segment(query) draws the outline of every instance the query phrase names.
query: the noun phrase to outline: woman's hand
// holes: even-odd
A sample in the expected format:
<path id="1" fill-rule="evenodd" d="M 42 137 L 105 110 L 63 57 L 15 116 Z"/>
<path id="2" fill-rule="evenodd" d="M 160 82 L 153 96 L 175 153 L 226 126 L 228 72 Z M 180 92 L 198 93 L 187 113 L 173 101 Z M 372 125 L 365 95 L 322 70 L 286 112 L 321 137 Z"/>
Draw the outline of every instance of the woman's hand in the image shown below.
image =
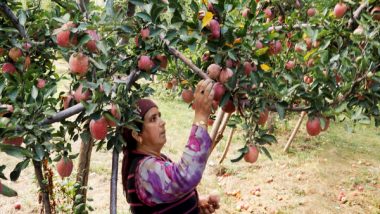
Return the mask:
<path id="1" fill-rule="evenodd" d="M 220 207 L 219 202 L 219 196 L 214 195 L 210 195 L 207 197 L 200 197 L 199 202 L 200 213 L 203 214 L 210 214 L 216 212 L 214 211 Z"/>
<path id="2" fill-rule="evenodd" d="M 203 123 L 207 124 L 207 121 L 209 116 L 211 112 L 212 105 L 214 94 L 213 86 L 214 84 L 212 80 L 210 79 L 206 79 L 208 80 L 201 80 L 197 85 L 194 96 L 194 103 L 193 103 L 195 111 L 194 123 Z"/>

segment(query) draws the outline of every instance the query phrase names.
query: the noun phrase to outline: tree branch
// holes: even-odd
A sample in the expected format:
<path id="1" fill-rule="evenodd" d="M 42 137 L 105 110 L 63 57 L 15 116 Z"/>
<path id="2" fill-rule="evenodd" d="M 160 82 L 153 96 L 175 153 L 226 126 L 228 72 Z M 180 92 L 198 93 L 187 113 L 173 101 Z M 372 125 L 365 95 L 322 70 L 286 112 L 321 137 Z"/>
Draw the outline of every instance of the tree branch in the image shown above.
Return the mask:
<path id="1" fill-rule="evenodd" d="M 18 18 L 16 17 L 12 11 L 6 4 L 1 2 L 0 5 L 0 10 L 3 11 L 6 16 L 10 19 L 12 23 L 19 32 L 20 34 L 23 38 L 27 38 L 27 33 L 26 35 L 25 29 L 19 22 Z"/>
<path id="2" fill-rule="evenodd" d="M 72 116 L 81 112 L 86 109 L 85 108 L 81 103 L 75 105 L 60 112 L 59 112 L 52 116 L 48 118 L 39 123 L 40 126 L 47 125 L 57 122 L 58 122 Z M 134 82 L 136 81 L 141 71 L 133 70 L 132 71 L 128 76 L 126 80 L 114 79 L 114 82 L 117 83 L 122 84 L 126 84 L 127 86 L 127 90 L 129 90 Z"/>
<path id="3" fill-rule="evenodd" d="M 356 21 L 360 15 L 361 11 L 367 7 L 368 5 L 368 1 L 363 1 L 363 3 L 361 3 L 359 7 L 353 12 L 353 17 L 351 17 L 348 23 L 349 28 L 351 28 L 351 27 L 355 20 Z"/>
<path id="4" fill-rule="evenodd" d="M 166 44 L 169 50 L 169 52 L 178 58 L 182 61 L 188 66 L 197 74 L 204 79 L 209 79 L 208 75 L 205 73 L 199 68 L 194 64 L 193 65 L 192 61 L 187 58 L 180 52 L 174 48 L 170 46 L 170 42 L 167 40 L 165 38 L 163 34 L 161 34 L 160 37 L 162 41 Z"/>

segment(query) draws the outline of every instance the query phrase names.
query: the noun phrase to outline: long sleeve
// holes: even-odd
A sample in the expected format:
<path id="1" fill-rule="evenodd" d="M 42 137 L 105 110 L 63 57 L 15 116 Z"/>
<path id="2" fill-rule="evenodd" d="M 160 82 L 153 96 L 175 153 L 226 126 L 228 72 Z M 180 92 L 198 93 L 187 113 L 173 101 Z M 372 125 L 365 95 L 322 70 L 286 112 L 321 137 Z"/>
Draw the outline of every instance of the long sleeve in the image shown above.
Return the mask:
<path id="1" fill-rule="evenodd" d="M 161 203 L 168 203 L 177 200 L 194 189 L 199 183 L 202 177 L 211 148 L 211 140 L 209 135 L 206 130 L 201 127 L 193 125 L 191 131 L 188 141 L 179 163 L 174 163 L 170 161 L 154 157 L 148 157 L 141 160 L 136 170 L 135 176 L 137 194 L 144 203 L 148 205 L 153 205 Z"/>

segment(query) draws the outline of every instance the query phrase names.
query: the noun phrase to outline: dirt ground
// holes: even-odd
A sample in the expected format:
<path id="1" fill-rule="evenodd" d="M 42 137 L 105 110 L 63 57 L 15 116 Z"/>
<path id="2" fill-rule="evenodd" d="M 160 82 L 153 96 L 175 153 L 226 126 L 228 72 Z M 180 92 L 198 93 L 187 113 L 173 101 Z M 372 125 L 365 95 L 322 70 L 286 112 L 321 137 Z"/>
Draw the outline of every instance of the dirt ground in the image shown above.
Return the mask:
<path id="1" fill-rule="evenodd" d="M 276 132 L 279 143 L 268 147 L 273 157 L 273 162 L 261 154 L 258 161 L 254 164 L 249 164 L 242 161 L 232 164 L 229 160 L 237 156 L 236 150 L 241 147 L 243 135 L 240 129 L 235 133 L 230 151 L 222 164 L 218 164 L 225 145 L 225 139 L 216 148 L 210 157 L 208 165 L 198 190 L 201 195 L 217 192 L 221 197 L 221 207 L 216 213 L 220 214 L 237 213 L 354 213 L 380 213 L 380 130 L 373 127 L 358 126 L 355 133 L 348 133 L 342 124 L 332 123 L 329 130 L 317 137 L 312 138 L 308 137 L 302 125 L 289 153 L 282 152 L 285 143 L 298 117 L 286 122 L 278 122 Z M 167 131 L 168 141 L 164 152 L 175 160 L 179 159 L 188 134 L 191 123 L 183 123 L 191 120 L 193 113 L 181 102 L 177 100 L 158 101 L 162 113 L 167 122 Z M 93 151 L 89 181 L 88 204 L 95 210 L 91 213 L 109 213 L 109 198 L 111 163 L 111 151 Z M 0 197 L 0 214 L 23 213 L 39 213 L 41 206 L 38 202 L 38 192 L 31 164 L 21 175 L 17 182 L 1 181 L 18 191 L 19 196 L 12 198 Z M 121 182 L 119 176 L 118 189 L 118 213 L 129 213 L 128 206 L 121 190 Z M 0 153 L 1 164 L 7 164 L 6 177 L 20 160 Z M 75 178 L 75 173 L 68 179 L 63 181 L 55 175 L 56 185 L 70 184 Z M 71 205 L 63 203 L 62 195 L 57 194 L 56 200 L 61 202 L 66 208 Z M 79 151 L 79 142 L 74 142 L 73 147 L 74 153 Z M 13 205 L 19 201 L 22 206 L 21 210 L 15 210 Z M 172 114 L 173 105 L 180 112 L 186 112 L 182 114 Z M 68 213 L 62 210 L 57 213 Z M 51 164 L 54 172 L 55 164 Z"/>

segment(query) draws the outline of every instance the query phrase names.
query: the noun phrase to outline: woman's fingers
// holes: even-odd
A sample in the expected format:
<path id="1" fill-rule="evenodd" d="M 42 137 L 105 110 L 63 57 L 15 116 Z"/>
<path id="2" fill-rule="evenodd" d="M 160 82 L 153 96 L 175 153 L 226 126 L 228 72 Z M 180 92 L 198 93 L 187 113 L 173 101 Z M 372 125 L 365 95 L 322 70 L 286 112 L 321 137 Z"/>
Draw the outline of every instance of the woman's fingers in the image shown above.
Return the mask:
<path id="1" fill-rule="evenodd" d="M 204 83 L 204 80 L 201 80 L 197 85 L 196 87 L 195 94 L 200 93 L 202 84 Z"/>

